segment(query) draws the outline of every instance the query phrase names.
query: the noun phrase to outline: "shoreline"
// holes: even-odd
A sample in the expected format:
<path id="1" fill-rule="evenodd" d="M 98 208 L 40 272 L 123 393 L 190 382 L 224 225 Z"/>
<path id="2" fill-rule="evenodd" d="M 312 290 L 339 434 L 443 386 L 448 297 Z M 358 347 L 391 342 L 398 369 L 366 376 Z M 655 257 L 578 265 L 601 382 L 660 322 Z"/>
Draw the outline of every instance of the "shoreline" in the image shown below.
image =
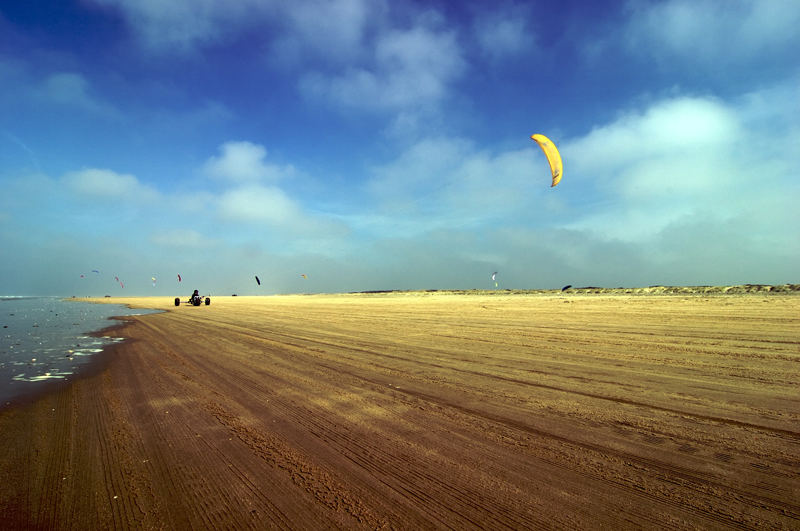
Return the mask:
<path id="1" fill-rule="evenodd" d="M 68 384 L 85 370 L 115 342 L 107 333 L 122 325 L 128 315 L 150 313 L 146 310 L 132 310 L 124 305 L 102 307 L 88 300 L 66 299 L 54 297 L 25 297 L 18 303 L 12 303 L 3 307 L 4 313 L 1 322 L 4 334 L 1 341 L 3 390 L 0 394 L 0 410 L 34 400 L 38 397 Z"/>
<path id="2" fill-rule="evenodd" d="M 123 342 L 113 342 L 102 347 L 102 351 L 94 353 L 72 374 L 70 379 L 52 379 L 36 382 L 35 389 L 32 385 L 30 390 L 0 404 L 0 413 L 8 409 L 27 406 L 51 393 L 58 393 L 80 379 L 94 375 L 110 362 L 109 354 Z M 110 320 L 119 321 L 100 330 L 87 332 L 86 335 L 99 338 L 110 337 L 112 333 L 122 330 L 131 323 L 123 316 L 111 316 Z M 125 337 L 120 334 L 112 337 Z"/>
<path id="3" fill-rule="evenodd" d="M 8 441 L 0 451 L 0 473 L 10 479 L 0 486 L 1 527 L 152 527 L 323 528 L 432 527 L 640 526 L 669 517 L 678 526 L 794 526 L 800 519 L 800 431 L 800 400 L 797 396 L 800 300 L 795 297 L 629 297 L 452 296 L 441 294 L 215 297 L 209 307 L 174 307 L 168 298 L 134 298 L 102 300 L 169 311 L 141 316 L 126 316 L 100 334 L 129 338 L 106 348 L 79 377 L 26 404 L 0 410 L 0 429 Z"/>

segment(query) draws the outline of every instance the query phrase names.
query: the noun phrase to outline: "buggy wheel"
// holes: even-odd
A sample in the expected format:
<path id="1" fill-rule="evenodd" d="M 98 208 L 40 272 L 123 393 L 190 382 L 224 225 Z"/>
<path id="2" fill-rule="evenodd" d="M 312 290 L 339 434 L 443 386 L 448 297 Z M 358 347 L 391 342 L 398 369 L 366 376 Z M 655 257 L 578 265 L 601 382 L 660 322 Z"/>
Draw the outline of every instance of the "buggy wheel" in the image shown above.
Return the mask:
<path id="1" fill-rule="evenodd" d="M 205 305 L 210 305 L 211 302 L 209 297 L 206 297 L 205 300 Z"/>
<path id="2" fill-rule="evenodd" d="M 178 297 L 177 296 L 174 300 L 175 307 L 180 305 L 180 298 Z"/>

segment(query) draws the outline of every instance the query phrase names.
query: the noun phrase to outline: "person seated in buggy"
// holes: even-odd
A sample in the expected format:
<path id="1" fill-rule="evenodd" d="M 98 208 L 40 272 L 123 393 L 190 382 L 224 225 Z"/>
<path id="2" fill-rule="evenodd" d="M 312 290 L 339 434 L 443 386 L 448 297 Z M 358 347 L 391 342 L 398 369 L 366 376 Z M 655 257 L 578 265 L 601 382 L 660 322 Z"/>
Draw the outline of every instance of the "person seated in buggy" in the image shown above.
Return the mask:
<path id="1" fill-rule="evenodd" d="M 193 293 L 189 298 L 189 302 L 194 305 L 198 305 L 200 304 L 201 296 L 200 297 L 199 292 L 196 288 Z"/>

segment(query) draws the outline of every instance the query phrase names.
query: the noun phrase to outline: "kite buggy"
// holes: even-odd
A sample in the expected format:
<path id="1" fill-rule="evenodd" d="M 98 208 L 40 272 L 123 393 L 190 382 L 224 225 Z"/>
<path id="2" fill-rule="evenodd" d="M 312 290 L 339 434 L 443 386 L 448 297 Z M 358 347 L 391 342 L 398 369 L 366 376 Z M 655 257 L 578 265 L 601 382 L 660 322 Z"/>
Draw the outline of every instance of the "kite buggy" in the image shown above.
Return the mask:
<path id="1" fill-rule="evenodd" d="M 205 305 L 210 305 L 211 301 L 209 296 L 204 297 L 200 296 L 198 290 L 194 290 L 194 292 L 187 301 L 183 301 L 178 297 L 175 298 L 174 301 L 175 306 L 180 306 L 181 303 L 196 306 L 200 306 L 204 302 Z"/>

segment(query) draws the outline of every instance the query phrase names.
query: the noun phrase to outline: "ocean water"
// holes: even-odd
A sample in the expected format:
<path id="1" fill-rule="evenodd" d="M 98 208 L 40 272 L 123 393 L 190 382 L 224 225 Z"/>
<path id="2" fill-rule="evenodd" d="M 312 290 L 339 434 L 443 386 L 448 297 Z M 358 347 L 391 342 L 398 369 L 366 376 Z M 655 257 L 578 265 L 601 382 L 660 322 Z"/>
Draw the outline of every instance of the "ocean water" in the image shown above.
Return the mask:
<path id="1" fill-rule="evenodd" d="M 116 324 L 108 317 L 154 313 L 158 310 L 132 310 L 123 305 L 97 304 L 67 300 L 55 297 L 0 297 L 0 407 L 10 404 L 17 398 L 33 394 L 41 390 L 43 382 L 55 380 L 69 381 L 91 357 L 113 342 L 120 340 L 106 337 L 93 337 L 88 334 Z"/>

